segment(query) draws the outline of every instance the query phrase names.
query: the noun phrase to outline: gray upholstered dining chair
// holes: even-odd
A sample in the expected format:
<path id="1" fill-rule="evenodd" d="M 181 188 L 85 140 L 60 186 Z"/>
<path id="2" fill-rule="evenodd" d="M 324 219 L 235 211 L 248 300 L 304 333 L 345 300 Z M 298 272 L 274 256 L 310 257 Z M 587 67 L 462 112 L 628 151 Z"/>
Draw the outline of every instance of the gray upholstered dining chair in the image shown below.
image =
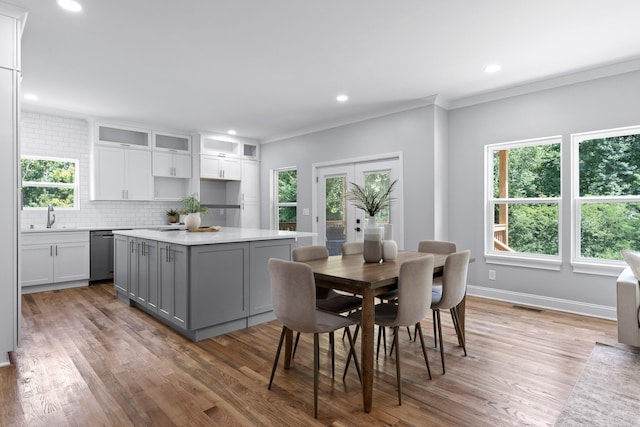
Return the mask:
<path id="1" fill-rule="evenodd" d="M 418 243 L 418 252 L 438 254 L 442 254 L 449 255 L 457 251 L 456 242 L 436 240 L 423 240 Z M 434 278 L 433 283 L 433 295 L 432 300 L 441 298 L 442 290 L 442 276 Z M 432 311 L 433 332 L 434 340 L 434 346 L 437 347 L 438 343 L 436 323 L 436 312 Z"/>
<path id="2" fill-rule="evenodd" d="M 394 329 L 394 342 L 396 361 L 396 370 L 399 405 L 402 405 L 402 393 L 400 352 L 399 347 L 399 327 L 406 327 L 414 325 L 421 340 L 422 350 L 430 380 L 431 373 L 420 322 L 424 317 L 431 306 L 432 284 L 434 261 L 433 255 L 425 255 L 425 256 L 406 261 L 401 264 L 398 279 L 398 294 L 396 303 L 383 303 L 375 305 L 375 323 L 380 327 L 389 327 Z M 361 310 L 348 316 L 360 321 L 361 316 Z M 343 375 L 346 375 L 350 360 L 350 355 Z M 354 336 L 354 342 L 357 338 L 357 332 Z"/>
<path id="3" fill-rule="evenodd" d="M 441 309 L 449 309 L 451 314 L 453 323 L 457 336 L 459 342 L 463 348 L 465 357 L 467 354 L 464 335 L 462 331 L 457 313 L 456 307 L 462 300 L 466 293 L 468 267 L 470 258 L 470 251 L 466 250 L 450 254 L 447 258 L 445 262 L 442 278 L 442 293 L 432 295 L 431 308 L 434 312 L 437 325 L 443 373 L 445 373 L 444 348 L 442 336 L 442 330 L 440 312 Z"/>
<path id="4" fill-rule="evenodd" d="M 280 354 L 287 329 L 298 332 L 314 334 L 314 417 L 317 417 L 319 370 L 319 334 L 324 333 L 333 334 L 335 330 L 346 328 L 348 338 L 350 346 L 349 359 L 353 357 L 359 377 L 361 375 L 352 337 L 347 327 L 356 323 L 354 319 L 316 309 L 316 292 L 315 281 L 311 267 L 302 263 L 271 258 L 268 262 L 271 283 L 273 310 L 276 317 L 283 325 L 277 351 L 272 369 L 268 388 L 271 389 Z M 332 351 L 332 366 L 334 356 Z"/>
<path id="5" fill-rule="evenodd" d="M 363 253 L 364 243 L 365 242 L 346 242 L 342 244 L 341 251 L 342 255 L 349 255 Z"/>
<path id="6" fill-rule="evenodd" d="M 347 313 L 357 310 L 362 307 L 362 301 L 359 297 L 342 294 L 330 289 L 317 287 L 316 290 L 316 305 L 318 309 L 336 314 Z M 293 248 L 292 257 L 293 261 L 301 262 L 319 259 L 328 258 L 329 254 L 328 250 L 325 246 L 314 245 Z M 296 336 L 293 352 L 294 357 L 300 337 L 299 332 Z M 334 348 L 333 335 L 330 336 L 331 341 L 332 353 Z"/>

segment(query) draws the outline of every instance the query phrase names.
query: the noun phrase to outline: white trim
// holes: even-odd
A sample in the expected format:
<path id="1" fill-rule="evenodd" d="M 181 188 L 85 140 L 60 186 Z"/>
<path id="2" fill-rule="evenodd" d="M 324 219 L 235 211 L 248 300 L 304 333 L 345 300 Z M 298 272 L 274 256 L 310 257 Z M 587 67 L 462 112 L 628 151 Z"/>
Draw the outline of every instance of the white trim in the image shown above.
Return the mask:
<path id="1" fill-rule="evenodd" d="M 633 59 L 633 60 L 610 64 L 599 67 L 587 69 L 571 73 L 543 79 L 490 91 L 471 96 L 456 99 L 448 102 L 449 108 L 451 110 L 503 99 L 507 98 L 536 92 L 594 80 L 640 70 L 640 59 Z"/>
<path id="2" fill-rule="evenodd" d="M 573 260 L 571 264 L 574 273 L 578 273 L 600 275 L 605 276 L 616 277 L 628 266 L 622 262 L 611 261 L 610 263 L 602 262 L 606 260 L 581 261 Z"/>
<path id="3" fill-rule="evenodd" d="M 355 115 L 342 119 L 306 127 L 276 135 L 271 136 L 260 141 L 261 144 L 266 144 L 308 134 L 351 124 L 406 111 L 433 105 L 437 105 L 443 108 L 447 109 L 449 103 L 437 95 L 430 96 L 396 104 L 390 107 Z"/>
<path id="4" fill-rule="evenodd" d="M 488 264 L 495 264 L 512 266 L 557 271 L 561 270 L 562 261 L 560 257 L 527 256 L 521 253 L 513 253 L 513 255 L 499 255 L 494 253 L 485 254 L 485 262 Z"/>
<path id="5" fill-rule="evenodd" d="M 468 295 L 529 306 L 534 307 L 559 311 L 587 316 L 612 320 L 617 320 L 617 315 L 616 307 L 606 306 L 582 302 L 536 295 L 498 289 L 472 285 L 469 285 L 467 291 Z"/>

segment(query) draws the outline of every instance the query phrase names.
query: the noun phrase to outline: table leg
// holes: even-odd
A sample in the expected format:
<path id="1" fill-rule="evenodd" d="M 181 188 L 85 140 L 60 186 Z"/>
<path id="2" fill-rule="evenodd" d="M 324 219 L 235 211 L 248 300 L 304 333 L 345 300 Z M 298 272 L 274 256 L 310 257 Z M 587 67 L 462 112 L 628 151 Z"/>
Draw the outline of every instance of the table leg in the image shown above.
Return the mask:
<path id="1" fill-rule="evenodd" d="M 290 369 L 292 351 L 293 345 L 293 332 L 292 330 L 287 328 L 285 336 L 285 349 L 284 368 L 286 369 Z"/>
<path id="2" fill-rule="evenodd" d="M 466 301 L 466 295 L 464 296 L 462 300 L 456 307 L 456 311 L 458 316 L 461 333 L 464 338 L 465 334 L 465 323 Z M 459 345 L 462 345 L 462 342 L 459 338 Z"/>
<path id="3" fill-rule="evenodd" d="M 362 337 L 361 346 L 362 385 L 363 391 L 363 403 L 365 412 L 370 412 L 372 407 L 373 371 L 374 326 L 374 296 L 373 291 L 366 289 L 363 294 L 363 298 L 361 324 Z"/>

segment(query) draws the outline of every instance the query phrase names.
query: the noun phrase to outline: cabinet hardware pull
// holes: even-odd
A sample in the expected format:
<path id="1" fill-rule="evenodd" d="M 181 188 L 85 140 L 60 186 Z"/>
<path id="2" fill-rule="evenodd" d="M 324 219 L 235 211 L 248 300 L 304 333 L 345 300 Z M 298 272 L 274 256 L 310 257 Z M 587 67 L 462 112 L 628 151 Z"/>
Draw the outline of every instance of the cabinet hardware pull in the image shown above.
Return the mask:
<path id="1" fill-rule="evenodd" d="M 53 245 L 51 245 L 50 248 L 50 255 L 52 258 L 53 254 Z"/>
<path id="2" fill-rule="evenodd" d="M 55 245 L 55 255 L 57 258 L 58 254 L 58 245 Z"/>

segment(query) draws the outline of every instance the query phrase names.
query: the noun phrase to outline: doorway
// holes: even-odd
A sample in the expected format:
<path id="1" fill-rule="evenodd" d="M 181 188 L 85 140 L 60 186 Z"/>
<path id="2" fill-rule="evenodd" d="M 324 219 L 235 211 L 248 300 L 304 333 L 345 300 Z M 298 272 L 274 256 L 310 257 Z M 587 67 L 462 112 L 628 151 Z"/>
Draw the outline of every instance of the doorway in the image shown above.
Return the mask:
<path id="1" fill-rule="evenodd" d="M 322 164 L 314 165 L 314 171 L 316 183 L 313 210 L 316 217 L 315 230 L 318 234 L 316 244 L 327 246 L 330 255 L 341 255 L 341 244 L 347 241 L 362 241 L 366 213 L 356 208 L 346 199 L 352 182 L 366 188 L 386 188 L 393 180 L 398 180 L 395 189 L 392 194 L 392 202 L 390 208 L 384 210 L 375 218 L 379 224 L 392 223 L 393 227 L 394 240 L 398 243 L 398 248 L 403 248 L 403 209 L 402 160 L 400 152 L 375 158 L 358 159 L 332 164 Z"/>

